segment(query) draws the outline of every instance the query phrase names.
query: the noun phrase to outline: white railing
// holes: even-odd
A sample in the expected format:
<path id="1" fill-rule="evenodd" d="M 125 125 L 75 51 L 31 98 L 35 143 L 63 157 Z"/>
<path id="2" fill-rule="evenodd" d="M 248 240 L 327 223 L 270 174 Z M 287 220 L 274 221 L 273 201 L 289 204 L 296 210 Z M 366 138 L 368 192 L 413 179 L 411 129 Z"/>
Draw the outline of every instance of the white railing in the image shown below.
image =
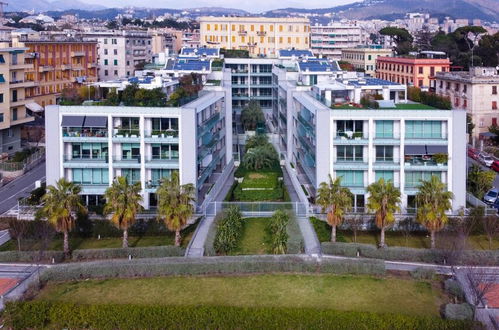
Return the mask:
<path id="1" fill-rule="evenodd" d="M 222 212 L 230 207 L 237 207 L 244 216 L 259 216 L 272 215 L 275 211 L 280 210 L 291 212 L 299 216 L 307 216 L 308 212 L 308 204 L 297 202 L 210 202 L 205 209 L 205 216 L 214 216 L 219 213 Z"/>

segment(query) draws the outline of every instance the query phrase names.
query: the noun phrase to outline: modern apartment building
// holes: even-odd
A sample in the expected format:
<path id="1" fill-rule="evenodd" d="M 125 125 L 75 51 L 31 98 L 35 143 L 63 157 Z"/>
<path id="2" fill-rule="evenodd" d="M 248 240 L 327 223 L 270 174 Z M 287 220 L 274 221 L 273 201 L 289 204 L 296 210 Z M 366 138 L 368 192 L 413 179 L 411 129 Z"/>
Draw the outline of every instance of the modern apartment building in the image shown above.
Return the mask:
<path id="1" fill-rule="evenodd" d="M 25 94 L 25 88 L 36 86 L 34 81 L 25 80 L 25 70 L 32 70 L 32 65 L 25 62 L 27 48 L 13 47 L 2 47 L 0 50 L 0 154 L 5 153 L 13 153 L 17 151 L 21 148 L 21 130 L 22 124 L 35 120 L 31 114 L 31 110 L 27 109 L 27 105 L 31 105 L 32 101 L 27 98 Z"/>
<path id="2" fill-rule="evenodd" d="M 182 47 L 182 43 L 183 31 L 179 30 L 169 29 L 164 30 L 156 31 L 151 35 L 151 50 L 154 55 L 164 52 L 167 48 L 171 54 L 175 54 L 179 53 L 179 52 Z"/>
<path id="3" fill-rule="evenodd" d="M 310 27 L 309 20 L 305 18 L 275 18 L 253 17 L 200 17 L 200 41 L 202 46 L 219 48 L 248 50 L 251 55 L 255 56 L 259 55 L 272 57 L 276 56 L 279 49 L 293 48 L 298 49 L 309 49 L 310 37 Z"/>
<path id="4" fill-rule="evenodd" d="M 88 33 L 84 35 L 88 38 L 96 39 L 98 43 L 98 76 L 101 81 L 132 77 L 137 67 L 145 63 L 151 62 L 153 53 L 152 50 L 152 38 L 149 33 L 142 31 L 126 31 L 112 31 Z"/>
<path id="5" fill-rule="evenodd" d="M 284 79 L 279 80 L 278 132 L 280 149 L 290 169 L 311 195 L 315 194 L 321 182 L 327 182 L 329 174 L 333 178 L 342 177 L 342 185 L 348 187 L 354 195 L 355 211 L 364 212 L 367 199 L 367 186 L 381 178 L 392 181 L 401 192 L 402 211 L 411 212 L 415 206 L 415 196 L 421 179 L 427 179 L 434 175 L 439 177 L 455 195 L 452 205 L 454 211 L 466 205 L 465 195 L 466 169 L 465 153 L 466 143 L 465 133 L 466 119 L 465 111 L 431 110 L 419 109 L 417 104 L 407 104 L 403 97 L 406 86 L 368 77 L 364 82 L 334 78 L 330 84 L 324 83 L 307 89 Z M 346 101 L 356 94 L 362 96 L 378 94 L 383 96 L 384 101 L 380 101 L 380 109 L 353 106 Z M 446 162 L 437 163 L 435 154 L 446 154 L 448 158 Z M 350 87 L 352 91 L 347 91 L 344 87 Z M 276 75 L 283 74 L 276 69 Z"/>
<path id="6" fill-rule="evenodd" d="M 63 177 L 82 186 L 82 194 L 88 204 L 95 204 L 100 202 L 105 191 L 116 177 L 125 175 L 131 183 L 140 182 L 142 189 L 143 205 L 146 209 L 153 208 L 158 204 L 155 193 L 161 179 L 170 177 L 172 171 L 179 171 L 181 184 L 192 183 L 196 188 L 199 205 L 226 167 L 232 162 L 232 118 L 230 108 L 230 95 L 222 87 L 217 90 L 205 91 L 203 95 L 182 107 L 172 108 L 76 106 L 50 106 L 46 113 L 47 143 L 47 184 L 54 184 L 59 178 Z"/>
<path id="7" fill-rule="evenodd" d="M 491 67 L 473 67 L 470 71 L 456 72 L 441 72 L 436 74 L 436 93 L 440 95 L 449 97 L 452 103 L 453 109 L 464 109 L 471 117 L 475 127 L 473 131 L 473 137 L 478 138 L 480 133 L 488 132 L 488 127 L 494 125 L 498 126 L 499 110 L 499 73 L 497 68 Z"/>
<path id="8" fill-rule="evenodd" d="M 450 60 L 446 57 L 444 53 L 436 52 L 424 52 L 420 55 L 409 57 L 378 57 L 376 60 L 376 77 L 398 83 L 408 85 L 415 86 L 425 90 L 435 89 L 435 77 L 438 72 L 446 72 L 450 71 Z M 433 57 L 429 57 L 425 54 L 431 55 L 431 53 L 438 53 L 437 58 Z"/>
<path id="9" fill-rule="evenodd" d="M 14 47 L 27 47 L 26 61 L 30 68 L 25 71 L 25 80 L 34 81 L 35 85 L 26 89 L 26 97 L 34 99 L 36 103 L 42 106 L 56 104 L 56 101 L 64 88 L 76 88 L 80 86 L 97 81 L 97 45 L 96 41 L 86 41 L 73 38 L 53 39 L 42 37 L 35 39 L 19 37 L 14 37 L 12 42 Z"/>
<path id="10" fill-rule="evenodd" d="M 341 50 L 341 60 L 352 64 L 356 71 L 362 71 L 369 75 L 374 77 L 376 74 L 376 59 L 379 57 L 388 57 L 392 56 L 392 50 L 383 48 L 379 45 L 372 45 L 368 47 L 362 46 L 351 48 L 346 48 Z"/>
<path id="11" fill-rule="evenodd" d="M 361 27 L 355 22 L 332 22 L 327 25 L 315 25 L 311 27 L 311 49 L 316 56 L 329 58 L 335 60 L 341 60 L 342 54 L 342 49 L 356 47 L 364 43 L 363 33 Z"/>

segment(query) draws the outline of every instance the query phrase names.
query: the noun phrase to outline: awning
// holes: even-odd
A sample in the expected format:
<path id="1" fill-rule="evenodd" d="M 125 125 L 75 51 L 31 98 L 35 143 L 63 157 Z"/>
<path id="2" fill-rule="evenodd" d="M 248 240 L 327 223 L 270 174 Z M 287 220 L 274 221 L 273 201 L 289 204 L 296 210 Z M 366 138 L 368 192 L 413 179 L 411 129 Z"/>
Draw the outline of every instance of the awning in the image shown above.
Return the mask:
<path id="1" fill-rule="evenodd" d="M 426 147 L 428 156 L 429 155 L 432 155 L 440 153 L 447 154 L 448 152 L 447 146 L 441 146 L 431 145 L 427 145 Z"/>
<path id="2" fill-rule="evenodd" d="M 85 116 L 63 116 L 61 127 L 83 127 Z"/>
<path id="3" fill-rule="evenodd" d="M 424 145 L 406 145 L 405 148 L 405 152 L 404 150 L 405 155 L 426 155 L 426 146 Z"/>
<path id="4" fill-rule="evenodd" d="M 107 119 L 109 118 L 102 116 L 86 116 L 85 119 L 83 126 L 84 127 L 104 128 L 108 127 L 107 126 Z"/>
<path id="5" fill-rule="evenodd" d="M 44 108 L 42 106 L 35 102 L 30 102 L 32 103 L 27 103 L 26 106 L 28 109 L 34 112 L 43 112 L 44 110 Z"/>

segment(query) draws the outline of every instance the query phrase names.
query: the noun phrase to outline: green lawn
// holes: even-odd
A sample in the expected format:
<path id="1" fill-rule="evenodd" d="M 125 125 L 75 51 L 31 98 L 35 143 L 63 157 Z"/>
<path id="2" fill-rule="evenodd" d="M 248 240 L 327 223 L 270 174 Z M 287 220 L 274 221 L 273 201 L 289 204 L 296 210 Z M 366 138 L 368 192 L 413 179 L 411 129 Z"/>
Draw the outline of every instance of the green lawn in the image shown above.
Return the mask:
<path id="1" fill-rule="evenodd" d="M 239 276 L 215 276 L 169 277 L 142 279 L 123 279 L 91 280 L 70 283 L 50 284 L 42 290 L 37 299 L 41 300 L 70 302 L 82 304 L 101 304 L 106 303 L 152 305 L 268 307 L 298 307 L 328 309 L 347 311 L 360 311 L 397 313 L 413 315 L 439 316 L 439 306 L 447 299 L 436 284 L 397 278 L 378 278 L 366 276 L 347 276 L 296 274 L 267 274 L 265 275 Z"/>
<path id="2" fill-rule="evenodd" d="M 269 253 L 268 234 L 266 228 L 269 218 L 243 218 L 244 223 L 244 227 L 242 239 L 239 243 L 237 250 L 232 253 L 232 255 L 248 255 L 267 254 Z"/>
<path id="3" fill-rule="evenodd" d="M 246 171 L 244 174 L 243 183 L 237 183 L 237 181 L 227 195 L 226 200 L 229 201 L 256 201 L 261 202 L 265 201 L 286 202 L 290 200 L 285 186 L 282 181 L 278 181 L 278 178 L 283 174 L 276 171 Z"/>
<path id="4" fill-rule="evenodd" d="M 416 248 L 430 248 L 430 236 L 423 233 L 413 233 L 407 237 L 402 232 L 388 231 L 386 233 L 386 242 L 388 246 L 398 246 Z M 314 218 L 310 218 L 320 242 L 328 242 L 331 238 L 331 228 L 327 223 Z M 358 232 L 356 242 L 359 243 L 378 245 L 380 236 L 379 231 L 374 231 L 364 232 Z M 469 237 L 469 243 L 472 248 L 477 249 L 488 249 L 489 247 L 487 237 L 484 235 L 473 235 Z M 353 233 L 350 231 L 345 231 L 337 230 L 337 241 L 350 243 L 355 242 Z M 492 249 L 499 249 L 499 239 L 495 238 L 492 242 Z M 436 241 L 438 246 L 445 238 L 437 233 Z"/>

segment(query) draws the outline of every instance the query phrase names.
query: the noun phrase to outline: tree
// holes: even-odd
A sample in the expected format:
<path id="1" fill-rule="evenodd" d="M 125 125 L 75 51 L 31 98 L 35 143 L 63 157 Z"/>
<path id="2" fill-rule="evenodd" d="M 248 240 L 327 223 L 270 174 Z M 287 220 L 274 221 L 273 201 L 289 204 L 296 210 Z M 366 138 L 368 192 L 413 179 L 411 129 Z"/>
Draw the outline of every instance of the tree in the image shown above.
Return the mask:
<path id="1" fill-rule="evenodd" d="M 188 184 L 180 185 L 179 175 L 177 171 L 174 171 L 170 179 L 163 180 L 157 190 L 158 202 L 158 212 L 159 216 L 164 222 L 168 229 L 175 232 L 175 246 L 180 246 L 181 242 L 181 236 L 180 232 L 186 225 L 189 219 L 194 213 L 193 203 L 195 200 L 195 188 L 193 184 Z"/>
<path id="2" fill-rule="evenodd" d="M 451 209 L 451 201 L 453 198 L 453 192 L 447 191 L 446 186 L 437 176 L 433 176 L 428 180 L 422 181 L 418 188 L 418 192 L 416 195 L 416 201 L 418 206 L 416 220 L 424 225 L 431 233 L 431 248 L 435 250 L 435 232 L 442 230 L 448 221 L 448 218 L 446 212 Z"/>
<path id="3" fill-rule="evenodd" d="M 386 181 L 381 177 L 377 182 L 373 183 L 366 188 L 369 195 L 367 206 L 369 210 L 375 212 L 375 222 L 377 227 L 381 229 L 380 242 L 380 247 L 385 247 L 385 229 L 395 221 L 395 212 L 399 211 L 400 197 L 400 191 L 393 185 L 392 180 Z"/>
<path id="4" fill-rule="evenodd" d="M 129 183 L 126 177 L 121 176 L 116 178 L 110 187 L 105 192 L 106 203 L 104 207 L 104 214 L 111 214 L 111 222 L 118 228 L 123 231 L 123 248 L 128 248 L 128 230 L 133 223 L 135 222 L 137 213 L 142 209 L 140 202 L 142 201 L 142 197 L 140 193 L 141 189 L 140 183 L 130 184 Z"/>
<path id="5" fill-rule="evenodd" d="M 271 168 L 278 164 L 278 156 L 273 146 L 271 144 L 257 147 L 248 150 L 245 154 L 242 161 L 243 166 L 247 169 L 252 170 L 259 170 L 267 168 Z"/>
<path id="6" fill-rule="evenodd" d="M 480 199 L 483 198 L 484 194 L 493 187 L 493 184 L 496 176 L 495 172 L 486 170 L 482 170 L 480 166 L 474 163 L 470 168 L 468 172 L 467 186 L 467 190 L 471 193 L 476 197 Z"/>
<path id="7" fill-rule="evenodd" d="M 363 229 L 364 224 L 364 220 L 362 216 L 359 216 L 355 215 L 357 216 L 352 216 L 346 219 L 346 221 L 353 233 L 354 237 L 354 241 L 356 244 L 357 240 L 357 235 L 359 231 Z"/>
<path id="8" fill-rule="evenodd" d="M 414 43 L 417 49 L 421 51 L 427 51 L 432 50 L 431 40 L 433 39 L 433 33 L 429 30 L 428 26 L 425 25 L 421 30 L 417 31 L 416 36 Z"/>
<path id="9" fill-rule="evenodd" d="M 499 32 L 492 35 L 483 35 L 479 42 L 479 45 L 475 53 L 482 59 L 484 66 L 491 67 L 496 67 L 499 63 Z"/>
<path id="10" fill-rule="evenodd" d="M 136 93 L 139 89 L 138 84 L 134 83 L 129 85 L 123 90 L 121 99 L 125 106 L 131 106 L 135 105 L 135 95 Z"/>
<path id="11" fill-rule="evenodd" d="M 495 274 L 480 267 L 473 265 L 466 265 L 462 271 L 465 283 L 467 284 L 470 302 L 473 306 L 473 321 L 476 317 L 476 311 L 481 304 L 485 306 L 484 299 L 487 295 L 495 290 L 495 282 L 493 279 Z M 480 261 L 477 260 L 474 264 L 479 265 Z"/>
<path id="12" fill-rule="evenodd" d="M 331 242 L 336 242 L 336 227 L 342 223 L 345 212 L 352 206 L 352 195 L 349 189 L 341 186 L 341 178 L 337 178 L 333 181 L 330 175 L 329 178 L 329 183 L 322 182 L 318 188 L 316 203 L 321 206 L 323 212 L 327 213 L 327 222 L 332 227 L 331 238 Z"/>
<path id="13" fill-rule="evenodd" d="M 382 35 L 389 36 L 396 44 L 395 50 L 398 55 L 408 54 L 412 49 L 413 36 L 404 28 L 390 27 L 385 27 L 378 32 Z"/>
<path id="14" fill-rule="evenodd" d="M 269 145 L 269 143 L 267 135 L 263 134 L 255 134 L 247 139 L 245 146 L 246 150 L 251 149 L 257 147 L 259 147 Z"/>
<path id="15" fill-rule="evenodd" d="M 499 219 L 497 215 L 490 215 L 482 217 L 482 225 L 483 229 L 487 236 L 488 240 L 489 249 L 492 249 L 492 240 L 498 236 L 499 232 Z"/>
<path id="16" fill-rule="evenodd" d="M 276 210 L 270 220 L 268 224 L 268 230 L 271 235 L 271 249 L 274 254 L 285 254 L 287 249 L 287 242 L 289 237 L 287 233 L 287 226 L 289 222 L 289 215 L 285 212 L 281 210 Z"/>
<path id="17" fill-rule="evenodd" d="M 263 125 L 265 122 L 265 117 L 261 108 L 257 100 L 251 100 L 246 107 L 244 107 L 241 113 L 241 121 L 243 126 L 245 130 L 254 131 L 259 125 Z"/>
<path id="18" fill-rule="evenodd" d="M 9 225 L 9 233 L 11 237 L 17 241 L 18 249 L 18 251 L 21 251 L 21 241 L 27 233 L 29 228 L 28 224 L 26 221 L 22 220 L 18 220 L 15 218 L 11 218 L 8 223 Z"/>
<path id="19" fill-rule="evenodd" d="M 81 187 L 73 183 L 68 181 L 64 178 L 62 178 L 57 181 L 55 185 L 51 185 L 47 187 L 47 192 L 42 198 L 44 205 L 41 213 L 54 228 L 58 232 L 63 232 L 63 249 L 66 256 L 69 256 L 69 232 L 74 229 L 76 212 L 87 213 L 80 197 Z"/>
<path id="20" fill-rule="evenodd" d="M 458 46 L 464 44 L 466 48 L 461 47 L 462 51 L 466 49 L 471 52 L 471 66 L 474 66 L 474 53 L 473 55 L 474 50 L 477 45 L 477 41 L 481 34 L 483 34 L 487 32 L 483 27 L 479 26 L 466 26 L 456 29 L 453 33 L 456 39 Z"/>

